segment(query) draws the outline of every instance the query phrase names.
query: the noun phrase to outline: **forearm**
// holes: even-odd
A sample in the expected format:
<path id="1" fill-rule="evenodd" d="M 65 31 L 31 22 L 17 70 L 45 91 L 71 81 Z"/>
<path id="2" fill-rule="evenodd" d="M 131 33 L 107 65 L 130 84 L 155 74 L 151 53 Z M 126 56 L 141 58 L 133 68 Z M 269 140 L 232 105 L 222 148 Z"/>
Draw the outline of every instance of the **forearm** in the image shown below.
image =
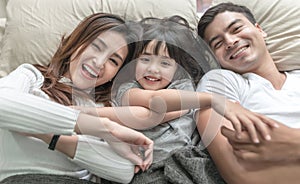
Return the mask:
<path id="1" fill-rule="evenodd" d="M 287 180 L 290 183 L 298 183 L 300 179 L 299 174 L 295 174 L 300 170 L 300 163 L 290 163 L 286 164 L 270 163 L 266 164 L 266 163 L 261 164 L 256 162 L 254 163 L 250 163 L 239 159 L 234 155 L 233 150 L 231 146 L 227 140 L 220 132 L 220 126 L 223 125 L 232 128 L 231 123 L 227 121 L 222 117 L 215 112 L 211 110 L 206 110 L 201 112 L 198 118 L 197 126 L 202 138 L 202 140 L 207 146 L 208 150 L 218 169 L 220 173 L 227 183 L 234 184 L 246 183 L 244 184 L 263 183 L 269 184 L 278 183 L 285 183 Z M 283 152 L 285 150 L 280 150 Z M 209 136 L 214 135 L 211 137 Z"/>
<path id="2" fill-rule="evenodd" d="M 72 134 L 76 121 L 78 115 L 78 111 L 70 108 L 48 100 L 29 94 L 17 92 L 12 90 L 5 90 L 1 89 L 0 92 L 0 120 L 0 128 L 21 132 L 28 133 L 47 133 L 68 134 Z"/>
<path id="3" fill-rule="evenodd" d="M 166 114 L 162 122 L 162 123 L 170 121 L 174 119 L 180 118 L 182 116 L 188 113 L 190 111 L 188 110 L 183 110 L 181 111 L 175 111 L 166 113 Z"/>
<path id="4" fill-rule="evenodd" d="M 125 126 L 135 129 L 139 130 L 148 129 L 153 127 L 161 123 L 164 117 L 164 114 L 160 114 L 153 112 L 146 108 L 139 106 L 123 106 L 121 107 L 100 107 L 94 108 L 96 107 L 88 108 L 82 108 L 82 111 L 89 114 L 101 117 L 105 117 L 113 121 Z"/>
<path id="5" fill-rule="evenodd" d="M 123 103 L 122 104 L 134 106 L 142 106 L 151 110 L 158 113 L 163 113 L 181 110 L 193 109 L 210 107 L 213 102 L 213 95 L 206 93 L 190 91 L 171 89 L 166 89 L 154 91 L 150 90 L 144 90 L 142 95 L 137 95 L 140 93 L 139 89 L 132 89 L 127 92 L 123 99 Z"/>
<path id="6" fill-rule="evenodd" d="M 134 174 L 134 165 L 127 159 L 123 158 L 113 151 L 107 143 L 102 141 L 98 138 L 89 136 L 77 135 L 71 136 L 60 136 L 56 145 L 54 149 L 64 154 L 67 156 L 75 163 L 83 168 L 87 169 L 94 174 L 102 178 L 112 181 L 123 183 L 128 183 L 132 178 Z M 47 144 L 49 144 L 53 136 L 51 133 L 46 135 L 36 135 L 34 136 L 42 140 Z M 109 172 L 107 171 L 110 167 Z"/>
<path id="7" fill-rule="evenodd" d="M 76 152 L 78 140 L 78 137 L 75 135 L 67 136 L 61 135 L 58 140 L 55 146 L 55 150 L 59 151 L 63 153 L 69 157 L 70 158 L 74 158 Z M 42 140 L 47 144 L 49 145 L 51 141 L 52 137 L 53 139 L 53 134 L 35 134 L 37 135 L 33 135 L 33 136 Z"/>

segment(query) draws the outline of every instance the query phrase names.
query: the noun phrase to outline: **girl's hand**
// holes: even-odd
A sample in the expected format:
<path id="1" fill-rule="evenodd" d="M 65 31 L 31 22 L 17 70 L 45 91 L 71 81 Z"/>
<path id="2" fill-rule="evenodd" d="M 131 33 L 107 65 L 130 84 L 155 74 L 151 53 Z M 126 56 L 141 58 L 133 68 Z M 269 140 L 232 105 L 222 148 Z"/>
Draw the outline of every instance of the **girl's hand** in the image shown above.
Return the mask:
<path id="1" fill-rule="evenodd" d="M 252 141 L 255 143 L 259 143 L 259 139 L 257 134 L 257 130 L 259 132 L 264 139 L 269 140 L 271 139 L 269 132 L 268 126 L 271 128 L 277 128 L 278 126 L 277 122 L 274 120 L 263 115 L 253 112 L 250 111 L 242 107 L 239 103 L 233 102 L 224 98 L 219 98 L 213 103 L 215 103 L 214 108 L 219 114 L 224 115 L 226 119 L 228 119 L 232 123 L 235 130 L 236 130 L 236 134 L 237 138 L 240 138 L 241 133 L 243 129 L 247 130 L 250 136 Z"/>

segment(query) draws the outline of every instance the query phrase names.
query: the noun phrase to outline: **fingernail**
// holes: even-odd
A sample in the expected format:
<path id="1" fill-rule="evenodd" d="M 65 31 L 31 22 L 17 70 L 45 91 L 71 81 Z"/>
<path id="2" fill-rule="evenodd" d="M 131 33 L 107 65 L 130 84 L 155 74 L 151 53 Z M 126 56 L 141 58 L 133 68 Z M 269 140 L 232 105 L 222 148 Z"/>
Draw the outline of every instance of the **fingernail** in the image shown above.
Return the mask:
<path id="1" fill-rule="evenodd" d="M 254 143 L 259 143 L 259 140 L 258 139 L 254 139 Z"/>
<path id="2" fill-rule="evenodd" d="M 279 128 L 279 125 L 277 124 L 273 125 L 276 127 L 274 128 Z"/>
<path id="3" fill-rule="evenodd" d="M 267 140 L 271 140 L 271 136 L 269 135 L 268 135 L 264 138 Z"/>

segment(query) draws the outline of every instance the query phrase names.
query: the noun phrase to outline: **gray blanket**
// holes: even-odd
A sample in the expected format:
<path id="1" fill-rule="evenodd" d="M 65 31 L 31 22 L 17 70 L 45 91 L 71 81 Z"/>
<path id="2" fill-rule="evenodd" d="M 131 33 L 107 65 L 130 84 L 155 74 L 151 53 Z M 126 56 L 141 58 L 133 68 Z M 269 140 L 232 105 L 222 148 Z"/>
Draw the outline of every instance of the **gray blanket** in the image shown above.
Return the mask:
<path id="1" fill-rule="evenodd" d="M 137 174 L 132 180 L 131 184 L 192 184 L 225 184 L 224 180 L 220 176 L 212 160 L 209 156 L 206 150 L 202 150 L 200 146 L 187 146 L 173 153 L 172 156 L 161 162 L 152 164 L 152 166 L 145 172 L 141 172 Z M 112 182 L 103 180 L 103 184 L 117 184 Z"/>
<path id="2" fill-rule="evenodd" d="M 9 177 L 3 180 L 0 184 L 95 184 L 95 183 L 68 176 L 57 175 L 43 174 L 26 174 L 22 175 L 17 175 Z"/>
<path id="3" fill-rule="evenodd" d="M 214 163 L 210 157 L 208 153 L 201 145 L 199 139 L 198 135 L 193 137 L 193 141 L 195 146 L 187 146 L 175 151 L 170 157 L 160 162 L 152 164 L 152 166 L 145 172 L 141 172 L 137 173 L 131 182 L 131 184 L 225 184 L 224 180 L 222 179 L 217 170 Z M 10 177 L 1 182 L 0 184 L 93 184 L 95 183 L 67 176 L 63 176 L 43 174 L 29 174 L 27 175 L 22 175 Z M 101 183 L 106 184 L 117 184 L 117 183 L 109 181 L 102 179 Z"/>
<path id="4" fill-rule="evenodd" d="M 163 161 L 154 164 L 145 172 L 141 172 L 136 175 L 130 184 L 196 184 L 225 184 L 224 180 L 220 176 L 212 160 L 209 156 L 206 151 L 201 149 L 201 147 L 197 146 L 187 146 L 173 153 L 172 156 Z M 93 184 L 95 183 L 66 176 L 50 175 L 29 174 L 27 175 L 22 175 L 10 177 L 1 182 L 0 184 Z M 115 184 L 117 183 L 105 180 L 101 180 L 103 184 Z"/>

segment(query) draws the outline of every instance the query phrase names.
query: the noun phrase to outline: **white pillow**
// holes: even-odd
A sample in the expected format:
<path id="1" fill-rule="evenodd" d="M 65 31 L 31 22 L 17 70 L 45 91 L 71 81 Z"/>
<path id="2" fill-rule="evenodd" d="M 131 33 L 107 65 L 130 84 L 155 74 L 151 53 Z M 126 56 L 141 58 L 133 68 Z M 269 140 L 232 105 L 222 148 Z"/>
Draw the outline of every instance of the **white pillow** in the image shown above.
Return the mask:
<path id="1" fill-rule="evenodd" d="M 182 16 L 187 19 L 193 28 L 196 28 L 197 23 L 196 4 L 196 0 L 25 0 L 9 0 L 6 7 L 6 11 L 7 21 L 5 31 L 0 48 L 0 77 L 3 77 L 13 70 L 22 63 L 36 63 L 44 65 L 48 63 L 56 50 L 63 34 L 69 34 L 77 25 L 82 19 L 91 14 L 98 12 L 116 13 L 127 20 L 138 20 L 144 17 L 154 16 L 162 18 L 177 14 Z"/>
<path id="2" fill-rule="evenodd" d="M 0 0 L 0 18 L 6 18 L 6 8 L 5 10 L 6 6 L 8 0 Z"/>
<path id="3" fill-rule="evenodd" d="M 162 18 L 177 14 L 187 19 L 193 29 L 196 29 L 198 21 L 196 11 L 197 7 L 196 6 L 196 0 L 107 0 L 103 2 L 103 12 L 109 12 L 121 15 L 124 19 L 129 20 L 139 20 L 145 17 L 150 17 L 150 16 Z"/>
<path id="4" fill-rule="evenodd" d="M 300 1 L 290 0 L 213 0 L 212 5 L 214 5 L 223 2 L 228 2 L 228 1 L 248 7 L 254 15 L 257 21 L 268 35 L 266 39 L 268 46 L 270 52 L 279 70 L 284 71 L 292 70 L 296 69 L 300 69 L 300 5 Z"/>

